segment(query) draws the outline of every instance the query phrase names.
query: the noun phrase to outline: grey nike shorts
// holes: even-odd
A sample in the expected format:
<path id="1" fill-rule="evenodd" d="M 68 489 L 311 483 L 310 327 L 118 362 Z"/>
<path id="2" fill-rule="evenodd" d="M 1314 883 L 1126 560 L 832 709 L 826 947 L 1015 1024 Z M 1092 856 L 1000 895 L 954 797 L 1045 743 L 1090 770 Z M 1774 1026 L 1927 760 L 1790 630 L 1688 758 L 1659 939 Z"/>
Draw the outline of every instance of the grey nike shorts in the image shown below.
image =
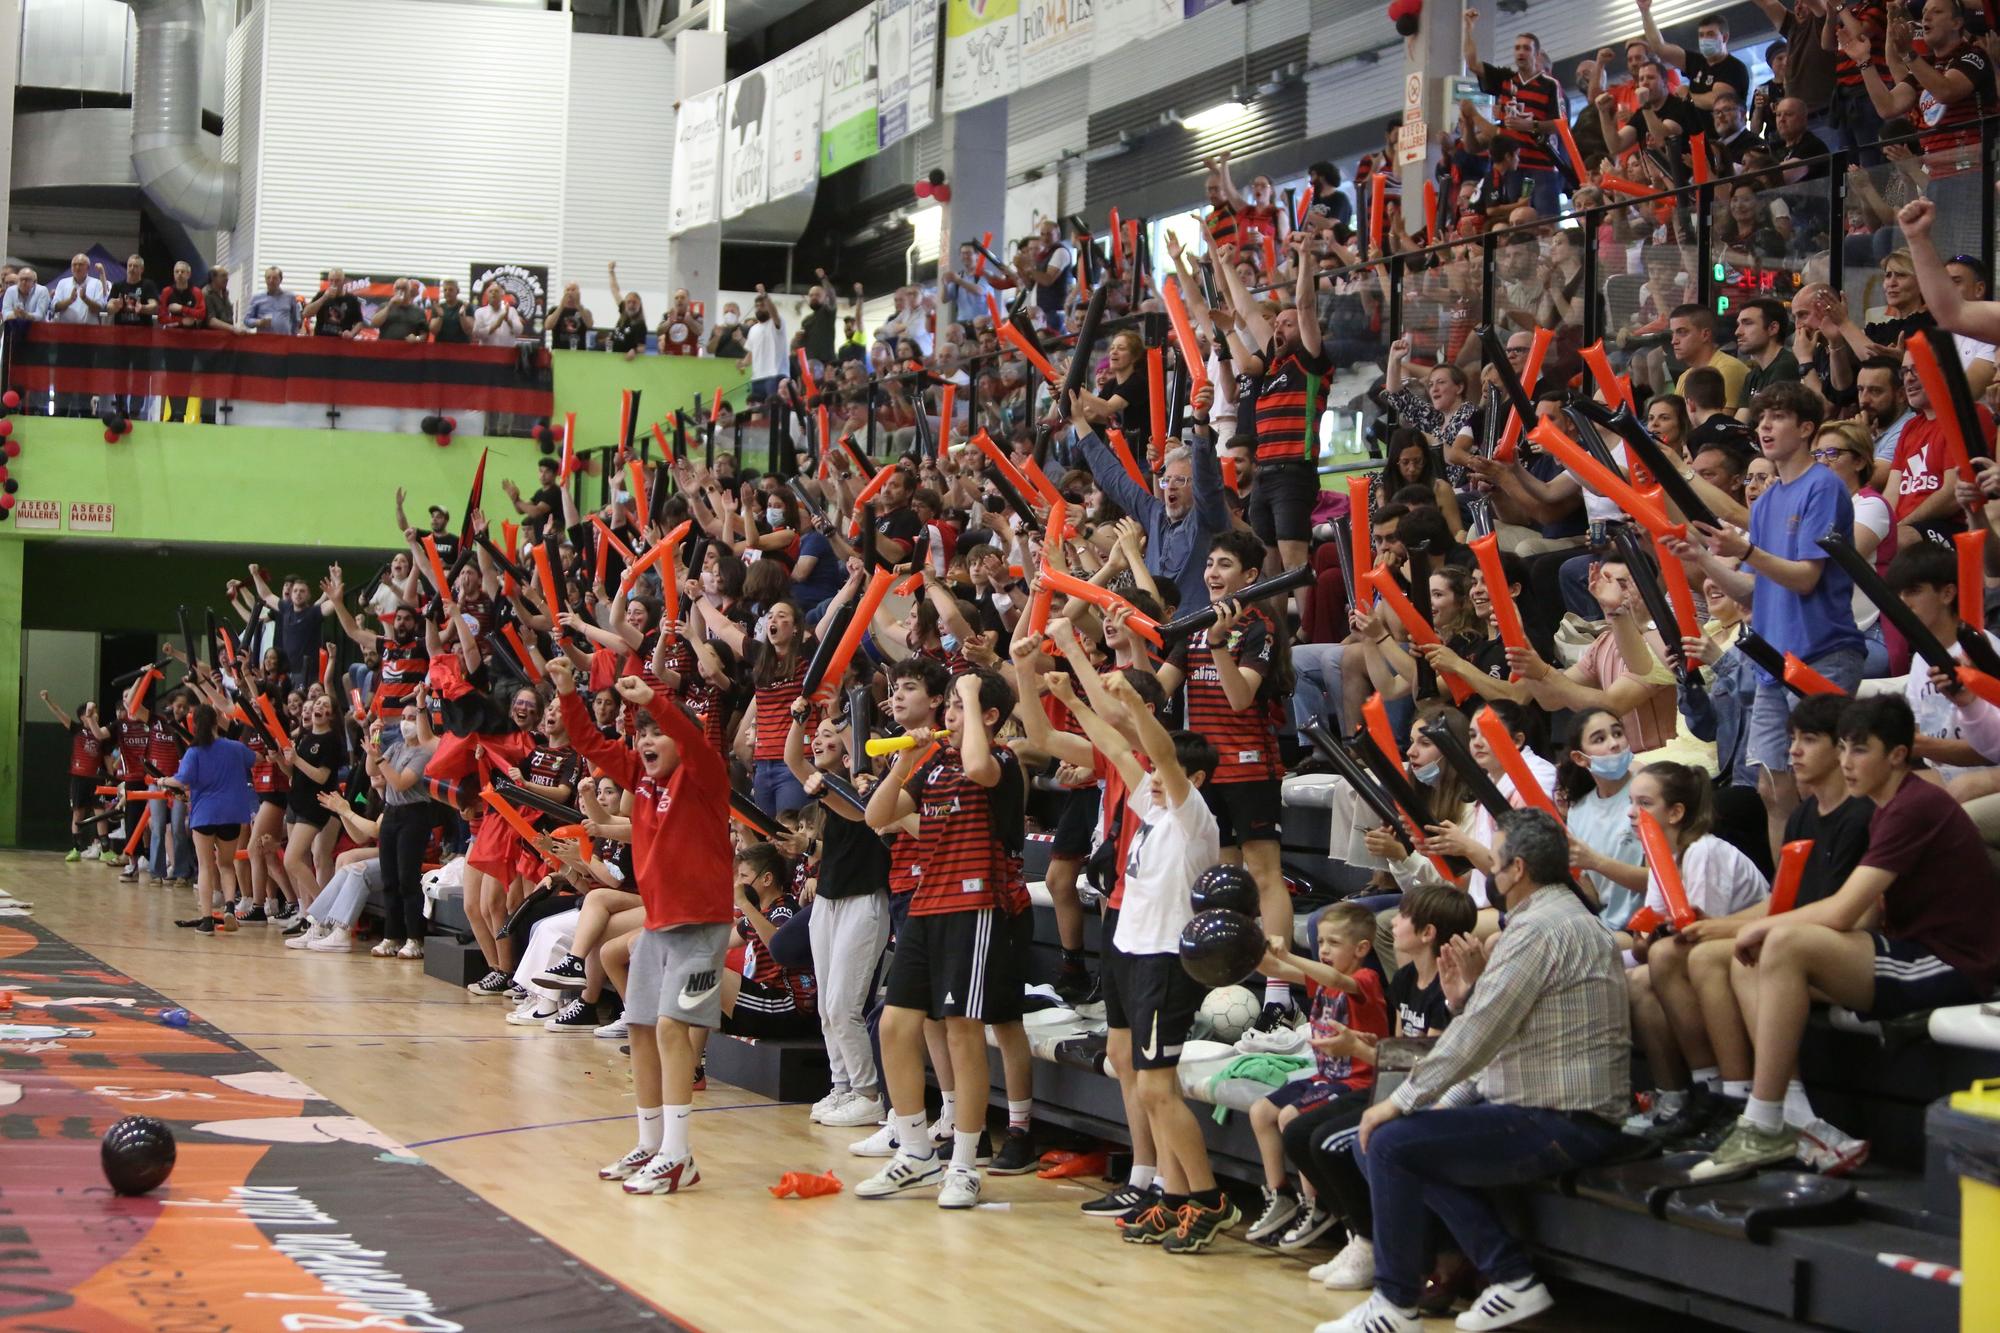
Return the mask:
<path id="1" fill-rule="evenodd" d="M 633 1025 L 653 1025 L 664 1017 L 690 1026 L 715 1029 L 721 1022 L 721 971 L 725 963 L 731 931 L 730 923 L 697 923 L 640 932 L 632 948 L 624 1003 L 626 1020 Z"/>

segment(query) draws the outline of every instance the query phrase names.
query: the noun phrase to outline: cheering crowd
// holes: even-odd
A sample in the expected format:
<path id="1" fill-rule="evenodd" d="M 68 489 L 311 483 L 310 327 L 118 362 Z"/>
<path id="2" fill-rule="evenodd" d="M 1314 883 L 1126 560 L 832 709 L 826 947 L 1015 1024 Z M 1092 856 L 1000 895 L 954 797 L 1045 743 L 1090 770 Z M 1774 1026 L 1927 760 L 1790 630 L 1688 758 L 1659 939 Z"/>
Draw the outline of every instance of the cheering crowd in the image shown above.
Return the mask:
<path id="1" fill-rule="evenodd" d="M 676 1193 L 698 1182 L 688 1125 L 711 1033 L 824 1041 L 833 1084 L 809 1114 L 884 1163 L 857 1197 L 933 1190 L 942 1208 L 976 1205 L 982 1176 L 1036 1169 L 1027 1012 L 1057 1006 L 1103 1027 L 1134 1150 L 1130 1176 L 1082 1211 L 1116 1219 L 1122 1241 L 1198 1253 L 1229 1228 L 1288 1251 L 1344 1238 L 1313 1279 L 1372 1296 L 1322 1330 L 1398 1333 L 1464 1296 L 1461 1329 L 1505 1328 L 1551 1303 L 1484 1191 L 1630 1152 L 1636 1138 L 1704 1153 L 1698 1180 L 1788 1163 L 1845 1174 L 1870 1146 L 1816 1113 L 1797 1066 L 1815 1001 L 1881 1020 L 1989 998 L 2000 981 L 2000 641 L 1983 630 L 2000 563 L 1992 385 L 2000 316 L 1978 256 L 1940 252 L 1954 199 L 1981 182 L 1948 168 L 1993 104 L 1992 73 L 1954 0 L 1927 0 L 1921 52 L 1900 10 L 1782 11 L 1794 53 L 1755 91 L 1715 17 L 1687 50 L 1657 30 L 1586 65 L 1577 125 L 1532 36 L 1500 68 L 1466 52 L 1498 110 L 1466 109 L 1426 217 L 1362 162 L 1358 199 L 1323 162 L 1301 208 L 1212 159 L 1204 240 L 1149 271 L 1136 244 L 1073 249 L 1051 220 L 1006 263 L 971 245 L 865 340 L 823 273 L 793 331 L 767 292 L 703 345 L 749 372 L 748 402 L 670 440 L 572 441 L 521 477 L 413 524 L 397 491 L 395 554 L 357 586 L 340 567 L 230 583 L 228 623 L 192 631 L 122 690 L 111 721 L 49 705 L 71 730 L 75 851 L 196 892 L 188 929 L 215 936 L 270 921 L 293 950 L 421 959 L 433 898 L 458 893 L 487 970 L 470 992 L 507 1001 L 506 1022 L 630 1042 L 637 1144 L 599 1173 L 631 1193 Z M 1263 940 L 1249 981 L 1262 1005 L 1239 1050 L 1297 1058 L 1251 1114 L 1265 1173 L 1252 1219 L 1220 1189 L 1176 1069 L 1205 999 L 1180 958 L 1197 886 L 1217 863 L 1237 864 Z M 1923 163 L 1859 230 L 1769 199 L 1833 138 L 1863 144 L 1921 105 Z M 1692 298 L 1688 199 L 1617 203 L 1691 181 L 1699 155 L 1727 268 L 1797 264 L 1789 298 L 1736 299 L 1727 323 Z M 1546 226 L 1568 196 L 1649 287 L 1633 318 L 1583 347 L 1576 228 Z M 1331 382 L 1359 374 L 1382 465 L 1325 483 L 1318 468 Z M 1279 854 L 1289 800 L 1329 805 L 1340 891 L 1290 872 Z M 1884 306 L 1856 319 L 1824 275 L 1834 239 L 1881 270 Z M 1479 258 L 1452 242 L 1504 226 L 1492 326 L 1476 328 Z M 1052 975 L 1031 967 L 1031 903 L 1053 909 L 1062 950 Z M 1390 328 L 1382 246 L 1406 254 L 1403 328 Z M 1008 1122 L 989 1134 L 987 1042 L 1002 1052 Z M 1374 1096 L 1389 1041 L 1422 1050 L 1391 1095 Z M 1023 868 L 1029 831 L 1050 838 L 1039 884 Z M 1087 914 L 1103 920 L 1096 970 L 1084 947 Z"/>

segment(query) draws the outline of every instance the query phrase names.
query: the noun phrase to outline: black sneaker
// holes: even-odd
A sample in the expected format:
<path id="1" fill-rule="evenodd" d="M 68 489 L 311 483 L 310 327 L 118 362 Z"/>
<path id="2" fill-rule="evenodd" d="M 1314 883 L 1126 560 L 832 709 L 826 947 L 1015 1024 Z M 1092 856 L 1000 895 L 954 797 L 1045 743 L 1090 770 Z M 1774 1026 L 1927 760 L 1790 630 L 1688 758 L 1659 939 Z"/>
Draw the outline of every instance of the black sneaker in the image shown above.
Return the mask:
<path id="1" fill-rule="evenodd" d="M 1010 1129 L 1004 1134 L 1002 1144 L 986 1168 L 990 1174 L 1001 1176 L 1026 1174 L 1039 1167 L 1039 1155 L 1034 1147 L 1031 1133 L 1027 1130 Z"/>
<path id="2" fill-rule="evenodd" d="M 1115 1219 L 1116 1225 L 1123 1228 L 1136 1224 L 1149 1208 L 1161 1203 L 1163 1196 L 1163 1188 L 1157 1181 L 1147 1189 L 1140 1192 L 1138 1200 L 1124 1213 Z"/>
<path id="3" fill-rule="evenodd" d="M 573 955 L 566 954 L 562 960 L 541 970 L 533 979 L 535 984 L 554 989 L 577 989 L 586 984 L 586 971 L 584 961 Z"/>
<path id="4" fill-rule="evenodd" d="M 707 1087 L 707 1078 L 705 1058 L 697 1064 L 691 1090 L 697 1092 L 705 1091 Z"/>
<path id="5" fill-rule="evenodd" d="M 1177 1222 L 1175 1217 L 1159 1199 L 1155 1198 L 1129 1222 L 1121 1219 L 1119 1223 L 1121 1239 L 1127 1243 L 1142 1244 L 1160 1244 L 1175 1233 Z"/>
<path id="6" fill-rule="evenodd" d="M 598 1024 L 595 1005 L 576 996 L 563 1005 L 554 1016 L 544 1021 L 543 1026 L 546 1031 L 557 1033 L 592 1033 Z"/>
<path id="7" fill-rule="evenodd" d="M 1081 1003 L 1086 1003 L 1096 988 L 1087 966 L 1079 963 L 1074 965 L 1065 964 L 1059 970 L 1051 986 L 1061 1001 L 1072 1008 Z"/>
<path id="8" fill-rule="evenodd" d="M 212 931 L 212 920 L 206 916 L 179 920 L 175 920 L 174 925 L 178 928 L 194 928 L 198 929 L 206 925 Z"/>
<path id="9" fill-rule="evenodd" d="M 479 980 L 466 986 L 467 992 L 476 997 L 496 997 L 506 994 L 512 982 L 508 975 L 496 969 L 491 969 Z"/>
<path id="10" fill-rule="evenodd" d="M 292 937 L 306 933 L 311 927 L 311 922 L 301 913 L 281 932 L 282 937 Z"/>
<path id="11" fill-rule="evenodd" d="M 1224 1194 L 1219 1208 L 1209 1209 L 1190 1201 L 1177 1210 L 1175 1232 L 1164 1238 L 1163 1247 L 1168 1253 L 1181 1254 L 1197 1253 L 1209 1247 L 1217 1237 L 1240 1220 L 1241 1215 L 1232 1201 Z"/>
<path id="12" fill-rule="evenodd" d="M 213 935 L 216 931 L 216 921 L 211 917 L 203 917 L 193 923 L 192 928 L 201 934 Z"/>
<path id="13" fill-rule="evenodd" d="M 1089 1216 L 1119 1217 L 1152 1200 L 1152 1193 L 1127 1183 L 1105 1194 L 1088 1199 L 1080 1206 L 1080 1211 Z"/>
<path id="14" fill-rule="evenodd" d="M 247 924 L 267 922 L 269 918 L 262 904 L 254 904 L 248 911 L 239 917 L 240 922 Z"/>
<path id="15" fill-rule="evenodd" d="M 1253 1030 L 1268 1032 L 1282 1026 L 1293 1026 L 1297 1012 L 1293 1005 L 1267 1001 L 1253 1024 Z"/>

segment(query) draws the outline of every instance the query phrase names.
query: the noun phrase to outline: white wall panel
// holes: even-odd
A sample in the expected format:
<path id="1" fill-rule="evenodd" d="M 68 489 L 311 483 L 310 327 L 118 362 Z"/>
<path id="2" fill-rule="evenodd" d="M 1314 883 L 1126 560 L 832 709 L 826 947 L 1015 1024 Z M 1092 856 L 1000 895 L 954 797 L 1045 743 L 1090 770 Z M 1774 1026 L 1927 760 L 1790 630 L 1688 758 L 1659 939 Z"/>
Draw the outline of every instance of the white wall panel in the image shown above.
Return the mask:
<path id="1" fill-rule="evenodd" d="M 1152 90 L 1167 88 L 1181 80 L 1241 59 L 1245 51 L 1249 6 L 1230 4 L 1212 9 L 1177 25 L 1162 34 L 1123 47 L 1091 65 L 1090 113 L 1097 113 L 1125 103 Z"/>
<path id="2" fill-rule="evenodd" d="M 365 271 L 460 277 L 472 261 L 559 265 L 564 149 L 566 145 L 570 32 L 567 15 L 484 6 L 419 3 L 414 0 L 285 0 L 267 5 L 255 267 L 282 265 L 294 290 L 306 290 L 320 270 L 336 263 Z M 386 63 L 355 55 L 354 38 L 364 32 L 371 51 L 395 54 Z"/>
<path id="3" fill-rule="evenodd" d="M 1309 33 L 1311 8 L 1310 0 L 1257 0 L 1248 6 L 1248 31 L 1251 49 L 1256 50 Z"/>
<path id="4" fill-rule="evenodd" d="M 568 137 L 564 158 L 566 182 L 560 194 L 562 245 L 554 282 L 579 281 L 584 304 L 603 327 L 616 321 L 606 270 L 607 261 L 618 261 L 620 288 L 641 294 L 649 322 L 657 323 L 670 298 L 666 223 L 674 132 L 675 73 L 672 48 L 656 40 L 578 33 L 571 36 Z"/>
<path id="5" fill-rule="evenodd" d="M 1008 133 L 1007 172 L 1010 180 L 1019 180 L 1024 172 L 1054 164 L 1065 151 L 1081 152 L 1088 143 L 1088 113 L 1091 73 L 1087 65 L 1011 95 L 1008 102 Z"/>
<path id="6" fill-rule="evenodd" d="M 262 268 L 245 269 L 255 265 L 263 111 L 265 6 L 259 5 L 232 34 L 228 45 L 227 95 L 222 146 L 223 159 L 239 164 L 239 203 L 236 229 L 218 234 L 217 259 L 235 275 L 232 290 L 241 306 L 263 288 Z"/>

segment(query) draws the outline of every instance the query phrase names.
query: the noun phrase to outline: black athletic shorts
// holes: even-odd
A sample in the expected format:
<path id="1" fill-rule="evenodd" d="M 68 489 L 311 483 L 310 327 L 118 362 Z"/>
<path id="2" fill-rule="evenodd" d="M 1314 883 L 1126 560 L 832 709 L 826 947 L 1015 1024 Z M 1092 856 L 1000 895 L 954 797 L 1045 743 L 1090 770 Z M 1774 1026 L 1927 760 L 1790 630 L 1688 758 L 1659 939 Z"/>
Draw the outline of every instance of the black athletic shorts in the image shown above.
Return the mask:
<path id="1" fill-rule="evenodd" d="M 1132 1067 L 1136 1070 L 1176 1067 L 1206 990 L 1186 973 L 1177 953 L 1121 954 L 1117 955 L 1120 972 L 1121 999 L 1131 1031 Z"/>
<path id="2" fill-rule="evenodd" d="M 1989 997 L 1983 988 L 1967 975 L 1911 940 L 1892 940 L 1879 932 L 1871 932 L 1874 945 L 1874 999 L 1865 1017 L 1880 1020 L 1929 1009 L 1977 1003 Z"/>
<path id="3" fill-rule="evenodd" d="M 264 792 L 258 794 L 260 802 L 266 805 L 274 805 L 283 808 L 287 805 L 287 793 L 281 792 Z"/>
<path id="4" fill-rule="evenodd" d="M 1221 847 L 1240 846 L 1250 842 L 1279 840 L 1283 805 L 1281 782 L 1275 778 L 1239 782 L 1202 784 L 1201 794 L 1217 820 Z"/>
<path id="5" fill-rule="evenodd" d="M 732 1011 L 723 1015 L 720 1030 L 729 1035 L 766 1040 L 788 1040 L 815 1037 L 821 1033 L 816 1014 L 797 1009 L 795 998 L 788 987 L 767 985 L 744 978 Z"/>
<path id="6" fill-rule="evenodd" d="M 1125 999 L 1124 966 L 1128 958 L 1117 950 L 1114 941 L 1119 910 L 1107 908 L 1102 917 L 1100 933 L 1100 996 L 1105 1008 L 1106 1024 L 1109 1029 L 1126 1029 L 1130 1027 Z"/>
<path id="7" fill-rule="evenodd" d="M 1261 463 L 1257 465 L 1248 504 L 1248 519 L 1254 532 L 1268 547 L 1279 541 L 1307 542 L 1310 538 L 1311 518 L 1320 490 L 1318 475 L 1313 465 L 1302 462 Z"/>
<path id="8" fill-rule="evenodd" d="M 236 838 L 242 833 L 242 825 L 237 823 L 193 826 L 193 831 L 220 841 L 228 841 Z"/>
<path id="9" fill-rule="evenodd" d="M 1032 914 L 1026 910 L 1012 916 L 996 909 L 987 909 L 910 917 L 898 938 L 888 973 L 885 997 L 888 1006 L 919 1010 L 931 1019 L 962 1018 L 993 1024 L 1018 1021 L 1022 1015 L 1027 957 L 1032 928 Z"/>
<path id="10" fill-rule="evenodd" d="M 96 787 L 101 783 L 97 776 L 79 776 L 72 774 L 69 778 L 69 802 L 72 810 L 94 809 L 97 804 Z"/>
<path id="11" fill-rule="evenodd" d="M 1099 821 L 1101 788 L 1094 786 L 1061 793 L 1061 811 L 1053 832 L 1051 859 L 1085 860 L 1089 855 Z"/>

